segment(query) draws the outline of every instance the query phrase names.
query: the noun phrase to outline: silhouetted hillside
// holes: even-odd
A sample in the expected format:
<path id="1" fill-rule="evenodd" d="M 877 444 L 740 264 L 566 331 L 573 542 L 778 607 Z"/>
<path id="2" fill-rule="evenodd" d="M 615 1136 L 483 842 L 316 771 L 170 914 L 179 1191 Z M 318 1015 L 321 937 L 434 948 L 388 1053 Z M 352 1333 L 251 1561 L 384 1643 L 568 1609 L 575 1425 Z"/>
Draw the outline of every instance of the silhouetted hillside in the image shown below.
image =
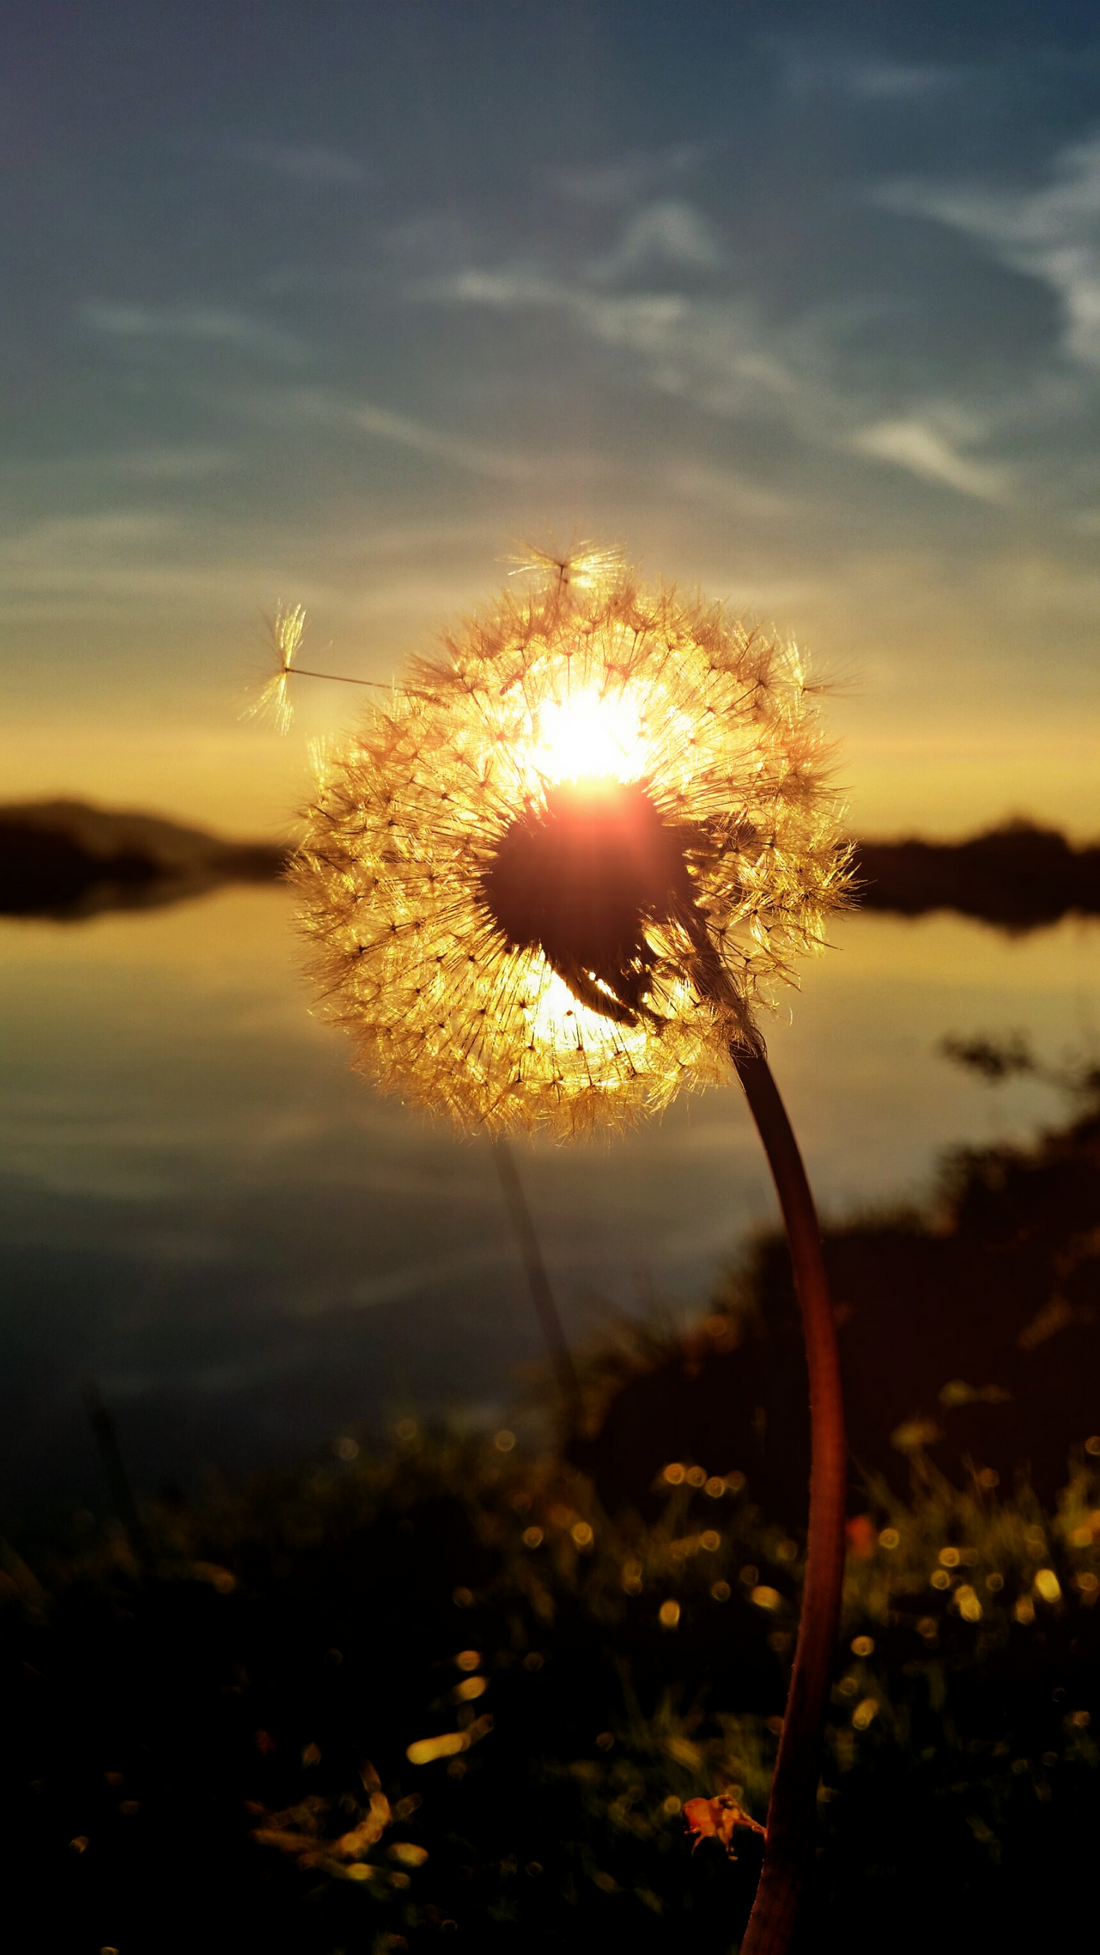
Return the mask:
<path id="1" fill-rule="evenodd" d="M 904 1492 L 914 1458 L 925 1457 L 959 1487 L 983 1469 L 1007 1490 L 1024 1470 L 1041 1498 L 1051 1500 L 1064 1478 L 1067 1452 L 1100 1429 L 1100 1076 L 1093 1071 L 1081 1079 L 1078 1116 L 1030 1146 L 1000 1144 L 950 1157 L 932 1214 L 891 1220 L 872 1220 L 826 1230 L 823 1243 L 838 1320 L 855 1509 L 865 1504 L 861 1472 L 871 1470 Z M 752 1264 L 693 1333 L 622 1363 L 616 1390 L 614 1361 L 605 1364 L 605 1408 L 596 1437 L 578 1442 L 575 1453 L 610 1507 L 646 1506 L 654 1480 L 668 1460 L 694 1460 L 716 1475 L 741 1470 L 765 1511 L 804 1526 L 809 1464 L 807 1381 L 789 1257 L 781 1237 L 761 1241 Z"/>
<path id="2" fill-rule="evenodd" d="M 201 894 L 227 881 L 263 882 L 276 879 L 285 863 L 286 849 L 276 843 L 229 842 L 203 831 L 145 814 L 102 810 L 79 801 L 59 799 L 0 807 L 0 914 L 78 920 L 108 910 L 154 907 Z"/>
<path id="3" fill-rule="evenodd" d="M 953 910 L 1017 932 L 1051 924 L 1068 913 L 1100 915 L 1100 847 L 1074 849 L 1059 832 L 1022 822 L 1014 822 L 960 843 L 930 843 L 915 838 L 895 843 L 857 843 L 855 861 L 860 908 L 917 915 L 937 910 Z"/>
<path id="4" fill-rule="evenodd" d="M 234 842 L 151 815 L 99 809 L 76 800 L 60 799 L 0 807 L 0 914 L 78 920 L 106 910 L 154 907 L 198 895 L 226 881 L 275 881 L 285 865 L 288 849 L 277 842 Z M 946 908 L 1016 932 L 1051 924 L 1068 913 L 1100 915 L 1100 847 L 1074 849 L 1059 832 L 1018 821 L 958 844 L 907 840 L 895 843 L 859 842 L 854 853 L 859 908 L 914 916 Z"/>

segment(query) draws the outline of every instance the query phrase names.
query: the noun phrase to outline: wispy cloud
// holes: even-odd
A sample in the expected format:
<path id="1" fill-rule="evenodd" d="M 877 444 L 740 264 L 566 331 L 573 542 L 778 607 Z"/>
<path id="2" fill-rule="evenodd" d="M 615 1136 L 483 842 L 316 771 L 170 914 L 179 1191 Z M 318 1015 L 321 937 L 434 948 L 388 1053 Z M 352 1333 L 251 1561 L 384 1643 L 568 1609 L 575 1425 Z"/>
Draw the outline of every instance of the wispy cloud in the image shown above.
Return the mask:
<path id="1" fill-rule="evenodd" d="M 577 278 L 559 278 L 523 263 L 485 270 L 473 268 L 418 286 L 415 295 L 432 302 L 476 305 L 495 310 L 554 309 L 566 312 L 587 335 L 633 357 L 656 389 L 685 398 L 713 413 L 753 412 L 763 397 L 791 399 L 806 392 L 794 367 L 778 349 L 775 335 L 768 336 L 751 304 L 723 298 L 700 298 L 677 292 L 614 293 L 596 289 Z"/>
<path id="2" fill-rule="evenodd" d="M 187 482 L 226 472 L 240 465 L 240 458 L 226 447 L 202 447 L 164 445 L 97 451 L 81 454 L 62 454 L 7 463 L 5 472 L 10 478 L 23 482 L 63 481 L 67 484 L 131 478 L 152 483 Z"/>
<path id="3" fill-rule="evenodd" d="M 714 141 L 684 141 L 652 151 L 637 151 L 556 172 L 552 180 L 557 188 L 567 196 L 594 207 L 619 208 L 652 196 L 687 176 L 715 151 Z"/>
<path id="4" fill-rule="evenodd" d="M 11 532 L 0 542 L 0 571 L 4 608 L 8 616 L 76 607 L 94 605 L 96 601 L 122 605 L 147 596 L 159 603 L 198 596 L 223 601 L 235 575 L 222 564 L 181 562 L 177 554 L 188 538 L 188 525 L 176 514 L 124 508 L 99 512 L 43 518 Z"/>
<path id="5" fill-rule="evenodd" d="M 589 268 L 589 275 L 608 282 L 623 276 L 663 269 L 692 272 L 707 272 L 719 269 L 725 263 L 725 254 L 716 229 L 700 211 L 682 199 L 664 198 L 645 205 L 631 218 L 615 248 Z"/>
<path id="6" fill-rule="evenodd" d="M 461 471 L 492 480 L 516 482 L 533 478 L 540 470 L 540 458 L 496 448 L 374 402 L 323 388 L 280 388 L 235 395 L 232 405 L 237 416 L 272 429 L 308 426 L 333 433 L 360 436 L 417 453 Z"/>
<path id="7" fill-rule="evenodd" d="M 478 558 L 490 558 L 500 543 L 499 521 L 457 521 L 375 525 L 366 517 L 320 510 L 313 533 L 262 526 L 227 528 L 217 514 L 123 507 L 40 518 L 0 535 L 0 612 L 8 625 L 17 620 L 93 621 L 130 617 L 218 619 L 219 636 L 228 620 L 255 616 L 285 588 L 310 611 L 359 623 L 405 621 L 412 631 L 470 601 L 478 586 Z M 372 574 L 364 581 L 363 560 L 372 560 Z"/>
<path id="8" fill-rule="evenodd" d="M 407 416 L 361 401 L 347 410 L 348 424 L 367 435 L 433 457 L 467 472 L 496 479 L 518 481 L 531 475 L 531 464 L 520 456 L 484 447 L 461 436 L 454 436 Z"/>
<path id="9" fill-rule="evenodd" d="M 957 87 L 965 76 L 965 70 L 947 65 L 914 63 L 845 55 L 798 52 L 788 57 L 786 80 L 790 92 L 799 96 L 817 92 L 836 93 L 870 103 L 919 104 Z"/>
<path id="10" fill-rule="evenodd" d="M 506 1241 L 493 1245 L 417 1261 L 384 1275 L 361 1279 L 346 1296 L 349 1302 L 361 1308 L 395 1302 L 445 1286 L 456 1278 L 477 1275 L 506 1268 L 514 1262 L 514 1251 Z"/>
<path id="11" fill-rule="evenodd" d="M 968 496 L 994 503 L 1007 501 L 1010 491 L 1010 472 L 1002 465 L 980 461 L 961 452 L 944 431 L 928 419 L 913 417 L 883 420 L 859 428 L 851 438 L 851 446 L 861 453 L 896 465 L 929 482 L 944 485 Z"/>
<path id="12" fill-rule="evenodd" d="M 674 462 L 667 470 L 666 481 L 674 496 L 703 504 L 722 513 L 744 520 L 769 522 L 790 517 L 799 507 L 798 498 L 766 487 L 750 476 L 703 461 L 686 460 Z"/>
<path id="13" fill-rule="evenodd" d="M 286 179 L 308 186 L 356 186 L 367 182 L 372 174 L 364 163 L 349 153 L 323 145 L 297 145 L 265 140 L 237 140 L 226 145 L 227 153 L 238 160 Z"/>
<path id="14" fill-rule="evenodd" d="M 1062 149 L 1054 157 L 1048 182 L 1035 189 L 1009 191 L 972 186 L 944 187 L 913 181 L 882 187 L 876 199 L 889 209 L 931 218 L 977 239 L 990 253 L 1011 269 L 1044 282 L 1058 297 L 1064 318 L 1063 349 L 1072 361 L 1090 367 L 1100 366 L 1100 134 Z"/>
<path id="15" fill-rule="evenodd" d="M 222 306 L 186 303 L 177 303 L 159 307 L 91 298 L 82 303 L 78 313 L 84 324 L 100 334 L 119 340 L 171 339 L 226 346 L 296 364 L 306 358 L 305 349 L 296 338 L 270 323 Z"/>
<path id="16" fill-rule="evenodd" d="M 845 337 L 870 316 L 858 303 L 811 307 L 794 319 L 775 321 L 739 278 L 734 286 L 719 237 L 703 213 L 684 200 L 665 197 L 620 220 L 620 239 L 600 258 L 562 269 L 529 257 L 484 266 L 468 265 L 409 287 L 410 296 L 433 304 L 477 307 L 494 312 L 556 311 L 571 321 L 577 332 L 619 354 L 631 380 L 682 400 L 710 417 L 779 424 L 805 442 L 894 467 L 937 487 L 992 504 L 1008 504 L 1015 493 L 1016 471 L 989 450 L 997 427 L 1019 413 L 1019 400 L 976 418 L 961 403 L 913 401 L 912 395 L 869 401 L 866 372 L 845 359 Z M 732 478 L 723 485 L 705 470 L 688 471 L 683 492 L 747 515 L 765 515 L 765 504 Z"/>

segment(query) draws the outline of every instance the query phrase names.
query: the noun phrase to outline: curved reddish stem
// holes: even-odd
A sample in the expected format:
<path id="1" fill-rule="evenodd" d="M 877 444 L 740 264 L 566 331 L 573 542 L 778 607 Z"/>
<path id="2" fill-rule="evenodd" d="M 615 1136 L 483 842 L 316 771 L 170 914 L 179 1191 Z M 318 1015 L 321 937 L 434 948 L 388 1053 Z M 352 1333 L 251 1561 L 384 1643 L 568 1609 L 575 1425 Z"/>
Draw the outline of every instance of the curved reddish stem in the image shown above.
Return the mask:
<path id="1" fill-rule="evenodd" d="M 767 1836 L 759 1885 L 740 1955 L 782 1955 L 788 1948 L 815 1850 L 816 1796 L 819 1780 L 824 1720 L 838 1630 L 844 1562 L 847 1453 L 835 1322 L 823 1260 L 819 1225 L 807 1177 L 791 1125 L 764 1053 L 732 1046 L 732 1057 L 767 1155 L 783 1214 L 801 1314 L 808 1372 L 811 1427 L 810 1503 L 806 1566 L 799 1631 L 767 1819 Z"/>

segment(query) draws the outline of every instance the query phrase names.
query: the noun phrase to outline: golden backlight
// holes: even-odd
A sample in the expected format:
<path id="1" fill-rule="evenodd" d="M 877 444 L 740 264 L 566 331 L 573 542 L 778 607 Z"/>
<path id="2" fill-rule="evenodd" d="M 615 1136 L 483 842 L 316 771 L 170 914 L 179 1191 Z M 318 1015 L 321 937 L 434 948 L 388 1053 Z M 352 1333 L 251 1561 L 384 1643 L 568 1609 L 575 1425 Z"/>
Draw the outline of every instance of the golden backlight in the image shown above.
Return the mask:
<path id="1" fill-rule="evenodd" d="M 553 782 L 632 782 L 646 778 L 650 757 L 649 745 L 643 735 L 638 699 L 623 689 L 602 694 L 591 686 L 560 699 L 550 698 L 540 705 L 530 759 L 532 770 Z"/>

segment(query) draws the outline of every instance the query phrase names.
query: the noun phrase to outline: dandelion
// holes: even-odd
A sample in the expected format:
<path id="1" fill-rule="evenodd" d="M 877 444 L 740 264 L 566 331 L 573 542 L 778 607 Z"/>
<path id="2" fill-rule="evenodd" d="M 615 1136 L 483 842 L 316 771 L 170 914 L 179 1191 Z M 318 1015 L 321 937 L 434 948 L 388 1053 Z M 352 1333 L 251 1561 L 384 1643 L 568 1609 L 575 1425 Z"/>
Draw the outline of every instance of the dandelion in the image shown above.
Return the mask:
<path id="1" fill-rule="evenodd" d="M 533 1130 L 565 1139 L 663 1109 L 683 1090 L 726 1078 L 731 1059 L 769 1158 L 788 1235 L 803 1320 L 813 1416 L 811 1503 L 801 1621 L 771 1797 L 763 1869 L 742 1955 L 776 1955 L 788 1946 L 813 1852 L 815 1797 L 843 1570 L 846 1455 L 835 1331 L 812 1198 L 791 1126 L 768 1066 L 758 1020 L 802 954 L 822 948 L 828 914 L 844 901 L 849 874 L 812 694 L 795 649 L 716 606 L 663 586 L 645 588 L 616 556 L 590 547 L 518 566 L 527 579 L 444 640 L 445 657 L 419 663 L 411 683 L 372 707 L 353 738 L 328 757 L 292 873 L 326 1013 L 349 1031 L 357 1065 L 381 1088 L 495 1137 Z M 751 1600 L 771 1610 L 782 1602 L 753 1572 Z M 662 1627 L 675 1628 L 681 1607 L 670 1598 L 657 1611 Z M 414 1761 L 442 1755 L 436 1738 L 419 1742 Z M 679 1469 L 679 1479 L 705 1486 L 705 1471 Z"/>
<path id="2" fill-rule="evenodd" d="M 327 1012 L 350 1030 L 359 1066 L 381 1087 L 487 1132 L 543 1130 L 563 1138 L 661 1109 L 686 1088 L 723 1078 L 731 1041 L 747 1052 L 760 1047 L 754 1016 L 799 953 L 821 947 L 826 914 L 842 896 L 846 872 L 809 692 L 795 652 L 711 606 L 664 588 L 646 590 L 625 569 L 589 552 L 576 569 L 558 563 L 526 593 L 511 591 L 445 641 L 448 659 L 419 665 L 413 686 L 374 706 L 351 741 L 328 759 L 294 872 Z"/>

